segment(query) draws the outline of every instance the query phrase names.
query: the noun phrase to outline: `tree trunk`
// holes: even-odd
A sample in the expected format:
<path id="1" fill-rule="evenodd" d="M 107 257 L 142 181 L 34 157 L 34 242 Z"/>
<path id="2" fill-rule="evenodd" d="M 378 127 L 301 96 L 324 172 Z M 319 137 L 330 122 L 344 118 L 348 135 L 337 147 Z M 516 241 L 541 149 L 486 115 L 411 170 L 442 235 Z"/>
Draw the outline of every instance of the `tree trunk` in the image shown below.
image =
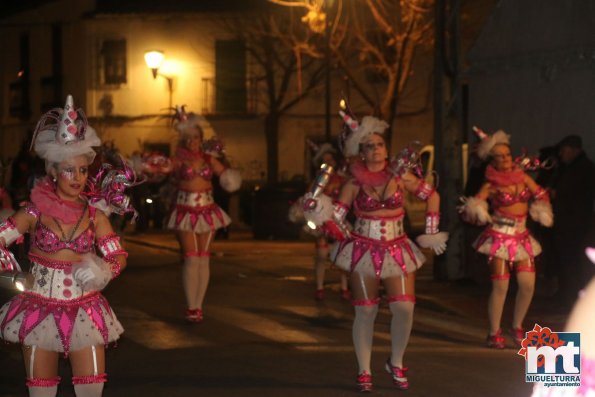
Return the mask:
<path id="1" fill-rule="evenodd" d="M 267 179 L 268 183 L 274 183 L 278 181 L 278 141 L 279 119 L 279 114 L 272 112 L 267 115 L 265 119 L 265 131 L 267 154 Z"/>

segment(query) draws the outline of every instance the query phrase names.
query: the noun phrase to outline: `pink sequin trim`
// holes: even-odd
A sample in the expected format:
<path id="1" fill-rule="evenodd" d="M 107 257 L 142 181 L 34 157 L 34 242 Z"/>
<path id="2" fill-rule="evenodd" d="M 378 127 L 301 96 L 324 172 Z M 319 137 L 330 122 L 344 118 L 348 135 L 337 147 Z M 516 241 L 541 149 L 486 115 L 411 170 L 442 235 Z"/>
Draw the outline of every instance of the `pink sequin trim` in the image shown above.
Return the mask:
<path id="1" fill-rule="evenodd" d="M 79 376 L 73 376 L 72 379 L 72 383 L 73 385 L 84 384 L 90 384 L 103 383 L 107 382 L 107 375 L 106 373 L 102 373 L 97 375 Z"/>
<path id="2" fill-rule="evenodd" d="M 100 251 L 104 257 L 113 257 L 119 255 L 123 255 L 128 258 L 128 254 L 122 247 L 120 242 L 120 238 L 116 233 L 111 233 L 102 237 L 97 240 L 97 245 Z"/>
<path id="3" fill-rule="evenodd" d="M 354 300 L 351 301 L 351 302 L 353 306 L 371 306 L 378 305 L 380 301 L 380 298 L 376 298 L 372 299 Z"/>
<path id="4" fill-rule="evenodd" d="M 535 267 L 533 266 L 517 266 L 516 268 L 516 272 L 518 273 L 523 272 L 535 273 Z"/>
<path id="5" fill-rule="evenodd" d="M 507 274 L 497 275 L 490 275 L 490 279 L 493 280 L 508 280 L 510 279 L 510 275 L 508 272 Z"/>
<path id="6" fill-rule="evenodd" d="M 411 302 L 415 303 L 416 299 L 414 295 L 408 294 L 404 294 L 400 295 L 396 295 L 388 296 L 385 298 L 387 302 L 388 303 L 405 301 L 403 302 Z"/>
<path id="7" fill-rule="evenodd" d="M 53 378 L 28 378 L 26 381 L 26 386 L 29 387 L 52 387 L 56 386 L 60 383 L 61 377 L 57 376 Z"/>
<path id="8" fill-rule="evenodd" d="M 428 200 L 431 195 L 435 193 L 435 188 L 431 185 L 425 181 L 421 180 L 414 194 L 414 196 L 421 200 L 426 201 Z"/>
<path id="9" fill-rule="evenodd" d="M 32 216 L 37 219 L 38 218 L 41 216 L 40 212 L 38 208 L 31 204 L 29 204 L 24 207 L 24 212 Z"/>
<path id="10" fill-rule="evenodd" d="M 48 268 L 63 270 L 67 269 L 71 269 L 76 262 L 72 261 L 63 261 L 51 259 L 44 257 L 34 253 L 29 253 L 29 259 L 33 262 Z"/>
<path id="11" fill-rule="evenodd" d="M 404 218 L 404 212 L 402 212 L 397 215 L 393 216 L 375 216 L 366 214 L 362 214 L 356 213 L 357 218 L 368 220 L 384 221 L 387 222 L 397 221 L 403 218 Z"/>
<path id="12" fill-rule="evenodd" d="M 107 262 L 110 266 L 110 270 L 112 274 L 112 279 L 114 279 L 118 277 L 121 273 L 122 269 L 120 262 L 114 257 L 110 255 L 111 256 L 109 256 L 105 258 Z"/>
<path id="13" fill-rule="evenodd" d="M 190 251 L 185 253 L 184 252 L 184 257 L 208 257 L 210 256 L 210 252 L 208 251 Z"/>

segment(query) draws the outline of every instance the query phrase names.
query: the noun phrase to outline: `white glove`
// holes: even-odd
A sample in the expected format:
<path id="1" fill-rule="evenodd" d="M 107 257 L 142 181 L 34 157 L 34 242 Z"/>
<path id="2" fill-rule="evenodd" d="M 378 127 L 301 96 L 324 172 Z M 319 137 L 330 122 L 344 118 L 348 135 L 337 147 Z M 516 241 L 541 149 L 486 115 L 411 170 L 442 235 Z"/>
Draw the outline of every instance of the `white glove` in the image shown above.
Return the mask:
<path id="1" fill-rule="evenodd" d="M 447 232 L 439 232 L 435 234 L 424 234 L 417 237 L 416 240 L 420 247 L 425 248 L 430 248 L 434 251 L 436 255 L 440 255 L 445 252 L 447 246 L 446 243 L 449 236 Z"/>
<path id="2" fill-rule="evenodd" d="M 73 274 L 76 281 L 81 285 L 83 290 L 87 292 L 103 290 L 111 280 L 112 278 L 111 266 L 106 262 L 94 254 L 88 254 L 83 256 L 82 261 L 73 266 Z"/>

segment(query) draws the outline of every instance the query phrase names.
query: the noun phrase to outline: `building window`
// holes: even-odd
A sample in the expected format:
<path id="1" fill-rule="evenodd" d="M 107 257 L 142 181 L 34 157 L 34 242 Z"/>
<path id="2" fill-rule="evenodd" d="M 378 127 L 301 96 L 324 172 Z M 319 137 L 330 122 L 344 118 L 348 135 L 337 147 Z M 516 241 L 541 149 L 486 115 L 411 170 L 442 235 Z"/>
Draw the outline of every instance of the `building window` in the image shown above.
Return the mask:
<path id="1" fill-rule="evenodd" d="M 101 49 L 103 84 L 110 85 L 114 85 L 125 84 L 127 81 L 126 75 L 127 71 L 126 58 L 126 42 L 125 38 L 120 40 L 107 40 L 103 42 Z"/>
<path id="2" fill-rule="evenodd" d="M 62 63 L 63 50 L 62 41 L 62 27 L 58 24 L 52 26 L 51 58 L 52 70 L 51 76 L 42 77 L 40 82 L 41 88 L 41 95 L 40 110 L 43 113 L 53 108 L 63 106 L 62 79 L 63 68 Z"/>
<path id="3" fill-rule="evenodd" d="M 216 41 L 216 74 L 215 79 L 216 101 L 216 111 L 219 113 L 245 113 L 247 102 L 246 75 L 246 54 L 244 42 L 237 40 L 229 41 Z"/>

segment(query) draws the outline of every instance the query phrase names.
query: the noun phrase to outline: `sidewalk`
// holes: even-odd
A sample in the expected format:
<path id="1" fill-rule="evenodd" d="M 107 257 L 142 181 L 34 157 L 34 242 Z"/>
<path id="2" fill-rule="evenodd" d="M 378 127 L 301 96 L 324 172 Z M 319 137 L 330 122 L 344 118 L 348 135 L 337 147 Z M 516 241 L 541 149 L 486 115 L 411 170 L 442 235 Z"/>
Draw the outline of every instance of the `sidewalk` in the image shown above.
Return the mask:
<path id="1" fill-rule="evenodd" d="M 416 273 L 416 296 L 417 300 L 416 311 L 416 323 L 425 328 L 444 328 L 444 324 L 448 324 L 452 331 L 476 339 L 485 337 L 488 325 L 487 314 L 487 302 L 490 291 L 489 281 L 479 284 L 471 280 L 438 281 L 433 279 L 432 258 L 427 254 L 429 261 Z M 314 249 L 313 241 L 305 240 L 286 241 L 276 240 L 255 240 L 250 230 L 231 230 L 228 240 L 214 240 L 211 247 L 213 257 L 237 257 L 249 252 L 254 253 L 277 251 L 280 257 L 303 253 Z M 537 280 L 536 293 L 525 322 L 525 328 L 531 329 L 535 323 L 549 327 L 554 331 L 562 331 L 568 314 L 565 310 L 555 309 L 555 302 L 541 292 L 540 280 Z M 126 233 L 123 238 L 124 242 L 137 244 L 153 248 L 163 249 L 175 253 L 179 252 L 179 247 L 173 233 L 165 231 L 151 231 L 141 234 Z M 515 282 L 511 279 L 509 294 L 507 298 L 501 327 L 506 330 L 510 328 L 514 303 Z M 311 263 L 303 263 L 304 270 L 310 272 Z"/>

